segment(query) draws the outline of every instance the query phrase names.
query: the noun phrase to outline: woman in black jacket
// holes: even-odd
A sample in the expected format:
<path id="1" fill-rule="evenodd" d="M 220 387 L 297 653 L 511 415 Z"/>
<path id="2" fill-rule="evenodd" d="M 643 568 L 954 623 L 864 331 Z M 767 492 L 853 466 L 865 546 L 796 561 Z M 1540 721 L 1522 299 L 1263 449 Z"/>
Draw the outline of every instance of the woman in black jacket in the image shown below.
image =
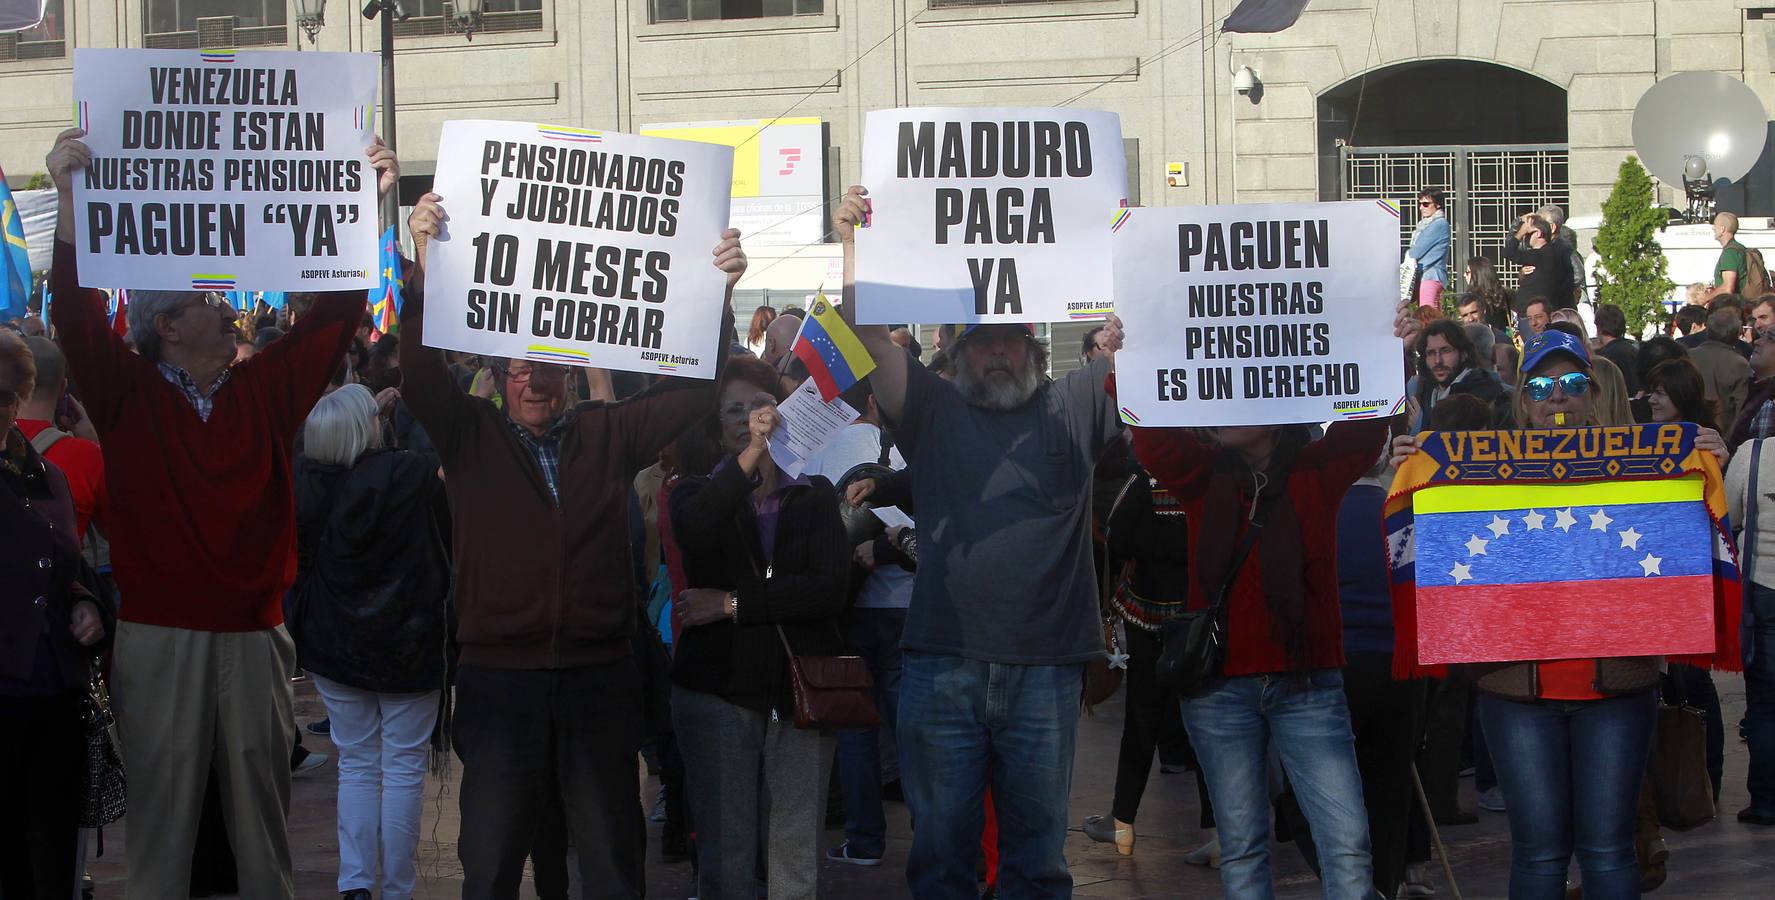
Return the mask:
<path id="1" fill-rule="evenodd" d="M 24 342 L 11 331 L 0 329 L 0 537 L 0 684 L 0 799 L 0 896 L 69 898 L 74 893 L 78 820 L 88 787 L 83 701 L 90 657 L 111 630 L 108 614 L 79 581 L 81 554 L 75 539 L 75 517 L 68 483 L 59 469 L 45 461 L 13 423 L 34 386 L 36 365 Z"/>
<path id="2" fill-rule="evenodd" d="M 445 627 L 449 572 L 437 519 L 443 508 L 443 491 L 435 462 L 415 453 L 387 449 L 377 403 L 365 386 L 352 384 L 327 395 L 315 406 L 304 427 L 303 454 L 297 458 L 295 484 L 298 539 L 298 570 L 290 628 L 302 665 L 312 676 L 328 711 L 332 738 L 339 751 L 338 834 L 340 849 L 339 892 L 350 900 L 369 900 L 380 874 L 380 897 L 407 900 L 413 891 L 424 778 L 445 675 Z"/>
<path id="3" fill-rule="evenodd" d="M 844 654 L 837 621 L 846 603 L 851 557 L 832 484 L 819 476 L 790 478 L 777 469 L 768 453 L 768 438 L 777 421 L 776 404 L 782 397 L 775 372 L 760 360 L 730 359 L 718 399 L 716 419 L 725 457 L 708 477 L 686 480 L 669 497 L 670 517 L 690 588 L 678 595 L 673 614 L 681 626 L 674 656 L 672 710 L 676 734 L 685 762 L 699 861 L 697 896 L 706 900 L 756 897 L 759 850 L 768 858 L 768 890 L 772 900 L 798 900 L 819 894 L 820 839 L 834 739 L 831 735 L 794 728 L 787 647 L 800 656 Z"/>

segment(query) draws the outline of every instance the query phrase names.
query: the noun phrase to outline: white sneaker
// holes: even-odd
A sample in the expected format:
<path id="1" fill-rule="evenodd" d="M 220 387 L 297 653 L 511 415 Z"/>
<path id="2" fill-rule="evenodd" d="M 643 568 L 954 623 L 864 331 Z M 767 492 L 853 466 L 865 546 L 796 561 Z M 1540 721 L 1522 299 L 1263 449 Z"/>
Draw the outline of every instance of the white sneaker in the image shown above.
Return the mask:
<path id="1" fill-rule="evenodd" d="M 320 768 L 328 762 L 330 758 L 327 754 L 311 752 L 293 767 L 291 772 L 292 776 L 300 775 Z"/>
<path id="2" fill-rule="evenodd" d="M 1494 786 L 1481 793 L 1478 800 L 1477 805 L 1482 809 L 1494 812 L 1506 812 L 1507 808 L 1505 798 L 1500 787 Z"/>
<path id="3" fill-rule="evenodd" d="M 1435 896 L 1436 888 L 1430 883 L 1428 863 L 1413 863 L 1407 865 L 1404 882 L 1400 886 L 1397 893 L 1399 897 L 1407 897 L 1418 898 Z"/>

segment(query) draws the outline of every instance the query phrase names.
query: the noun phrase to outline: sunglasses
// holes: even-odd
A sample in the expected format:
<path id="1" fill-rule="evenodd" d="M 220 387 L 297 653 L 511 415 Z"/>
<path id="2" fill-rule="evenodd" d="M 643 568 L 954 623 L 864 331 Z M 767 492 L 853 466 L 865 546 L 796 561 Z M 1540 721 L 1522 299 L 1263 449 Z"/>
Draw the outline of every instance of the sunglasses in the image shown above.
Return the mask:
<path id="1" fill-rule="evenodd" d="M 1430 207 L 1434 205 L 1432 201 L 1422 200 L 1417 204 L 1421 207 Z"/>
<path id="2" fill-rule="evenodd" d="M 1576 397 L 1584 395 L 1589 389 L 1591 381 L 1589 376 L 1581 372 L 1570 372 L 1556 378 L 1549 376 L 1537 376 L 1526 379 L 1523 384 L 1524 394 L 1532 401 L 1544 401 L 1551 397 L 1556 384 L 1567 397 Z"/>

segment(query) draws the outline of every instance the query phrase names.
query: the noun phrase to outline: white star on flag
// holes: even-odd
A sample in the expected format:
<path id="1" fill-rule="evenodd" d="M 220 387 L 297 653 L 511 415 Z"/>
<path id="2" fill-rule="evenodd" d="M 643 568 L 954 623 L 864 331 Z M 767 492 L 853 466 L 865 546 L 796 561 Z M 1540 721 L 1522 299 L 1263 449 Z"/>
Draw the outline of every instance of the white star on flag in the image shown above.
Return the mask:
<path id="1" fill-rule="evenodd" d="M 1555 527 L 1569 533 L 1570 528 L 1576 524 L 1576 520 L 1572 513 L 1571 508 L 1556 511 L 1556 520 Z"/>
<path id="2" fill-rule="evenodd" d="M 1486 555 L 1486 547 L 1490 541 L 1479 538 L 1474 534 L 1465 545 L 1469 552 L 1470 556 L 1479 555 Z"/>
<path id="3" fill-rule="evenodd" d="M 1662 559 L 1648 553 L 1645 558 L 1640 561 L 1644 576 L 1662 575 L 1659 569 Z"/>
<path id="4" fill-rule="evenodd" d="M 1627 530 L 1619 533 L 1621 540 L 1621 548 L 1628 549 L 1637 550 L 1637 542 L 1643 536 L 1630 526 Z"/>
<path id="5" fill-rule="evenodd" d="M 1527 530 L 1542 530 L 1545 516 L 1531 509 L 1528 514 L 1523 519 L 1526 524 Z"/>
<path id="6" fill-rule="evenodd" d="M 1472 580 L 1470 573 L 1470 565 L 1462 563 L 1455 563 L 1452 570 L 1449 574 L 1454 580 L 1457 585 L 1463 581 L 1468 580 Z"/>
<path id="7" fill-rule="evenodd" d="M 1599 508 L 1596 512 L 1590 515 L 1590 526 L 1591 530 L 1597 530 L 1607 532 L 1609 524 L 1613 522 L 1613 519 L 1607 516 L 1603 510 Z"/>
<path id="8" fill-rule="evenodd" d="M 1492 522 L 1486 527 L 1493 532 L 1495 537 L 1501 537 L 1508 533 L 1508 521 L 1502 517 L 1494 515 Z"/>

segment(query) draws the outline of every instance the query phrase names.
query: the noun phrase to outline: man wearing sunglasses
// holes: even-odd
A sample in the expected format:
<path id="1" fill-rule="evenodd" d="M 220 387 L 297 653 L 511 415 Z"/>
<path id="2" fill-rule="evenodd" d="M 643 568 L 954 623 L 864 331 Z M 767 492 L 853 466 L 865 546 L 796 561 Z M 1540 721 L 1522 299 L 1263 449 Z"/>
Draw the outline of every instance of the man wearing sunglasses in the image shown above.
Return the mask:
<path id="1" fill-rule="evenodd" d="M 497 360 L 493 366 L 503 407 L 463 392 L 442 351 L 424 345 L 426 245 L 447 219 L 442 197 L 428 193 L 408 221 L 416 246 L 416 272 L 407 282 L 400 348 L 403 396 L 440 453 L 454 522 L 457 634 L 460 646 L 454 733 L 463 768 L 459 857 L 464 867 L 464 900 L 516 897 L 548 791 L 557 791 L 587 890 L 606 896 L 641 897 L 645 892 L 643 857 L 645 838 L 636 761 L 645 720 L 640 673 L 630 649 L 637 618 L 629 526 L 631 484 L 636 474 L 656 461 L 661 449 L 713 410 L 733 328 L 732 289 L 747 266 L 737 230 L 718 234 L 710 262 L 727 274 L 727 303 L 716 337 L 714 380 L 664 378 L 637 396 L 617 402 L 591 401 L 567 408 L 567 369 L 524 359 Z"/>
<path id="2" fill-rule="evenodd" d="M 133 823 L 126 851 L 131 893 L 146 897 L 186 897 L 206 782 L 213 767 L 222 784 L 242 896 L 276 900 L 295 896 L 286 827 L 291 775 L 285 761 L 296 738 L 290 678 L 296 653 L 283 624 L 282 600 L 296 573 L 292 454 L 298 431 L 340 364 L 366 307 L 363 290 L 323 293 L 284 337 L 235 366 L 235 311 L 217 294 L 186 291 L 136 291 L 128 298 L 128 344 L 113 331 L 102 292 L 82 287 L 77 269 L 72 182 L 92 160 L 81 129 L 62 132 L 45 162 L 60 203 L 51 279 L 55 299 L 51 311 L 70 374 L 101 441 L 109 491 L 113 573 L 122 599 L 111 686 L 117 713 Z M 395 155 L 378 140 L 364 151 L 385 195 L 399 178 Z"/>

